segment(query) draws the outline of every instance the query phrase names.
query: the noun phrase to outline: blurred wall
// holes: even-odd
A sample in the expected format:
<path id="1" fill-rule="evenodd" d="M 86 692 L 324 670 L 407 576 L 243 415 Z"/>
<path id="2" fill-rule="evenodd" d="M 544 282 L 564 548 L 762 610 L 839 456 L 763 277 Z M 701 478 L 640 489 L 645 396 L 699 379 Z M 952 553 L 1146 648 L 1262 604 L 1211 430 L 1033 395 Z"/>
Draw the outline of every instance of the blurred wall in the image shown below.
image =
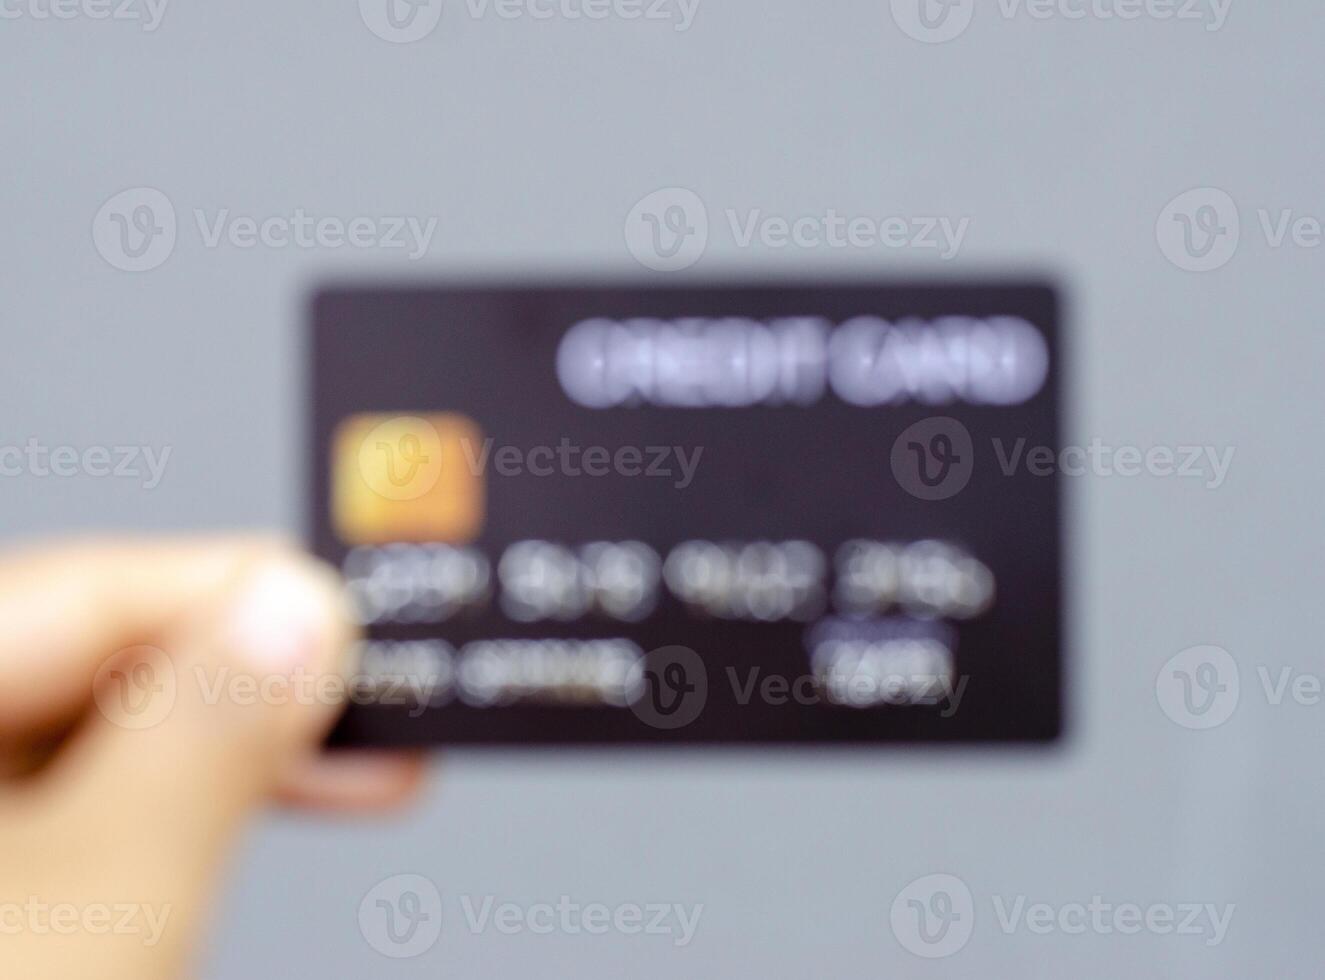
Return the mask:
<path id="1" fill-rule="evenodd" d="M 951 40 L 925 44 L 903 0 L 701 0 L 687 29 L 673 20 L 506 17 L 454 0 L 425 38 L 402 45 L 375 36 L 355 3 L 170 0 L 159 21 L 38 18 L 27 0 L 9 0 L 0 30 L 0 331 L 0 442 L 172 447 L 162 481 L 22 474 L 0 478 L 0 515 L 11 538 L 103 528 L 300 527 L 300 317 L 311 284 L 340 276 L 642 275 L 623 241 L 624 217 L 657 187 L 688 187 L 706 203 L 714 226 L 695 275 L 1051 272 L 1068 287 L 1072 338 L 1070 442 L 1236 448 L 1223 483 L 1155 476 L 1071 478 L 1073 726 L 1057 750 L 626 754 L 451 752 L 424 804 L 399 820 L 359 823 L 271 817 L 236 861 L 205 976 L 797 976 L 1312 976 L 1321 953 L 1319 705 L 1272 701 L 1255 672 L 1319 672 L 1321 422 L 1317 373 L 1325 362 L 1323 250 L 1274 234 L 1281 215 L 1322 216 L 1322 19 L 1309 0 L 1232 4 L 1217 31 L 1210 0 L 1192 6 L 1205 20 L 1014 14 L 984 1 Z M 956 259 L 921 250 L 741 247 L 727 226 L 725 209 L 793 217 L 809 214 L 944 216 L 971 221 Z M 467 928 L 459 899 L 703 904 L 694 941 L 677 947 L 672 936 L 503 934 Z M 194 216 L 289 216 L 299 207 L 312 215 L 437 217 L 436 234 L 420 260 L 396 250 L 208 246 Z M 1223 942 L 1180 935 L 1004 931 L 992 902 L 1235 904 Z M 422 873 L 440 886 L 446 919 L 440 943 L 417 959 L 387 961 L 359 935 L 358 903 L 382 877 Z M 956 874 L 975 896 L 974 934 L 960 953 L 928 961 L 904 951 L 888 924 L 893 898 L 915 877 Z M 1198 643 L 1226 648 L 1240 669 L 1241 700 L 1229 721 L 1205 732 L 1174 724 L 1157 703 L 1156 678 L 1168 658 Z M 99 255 L 92 230 L 98 211 L 118 191 L 157 188 L 179 218 L 174 252 L 150 272 L 124 272 Z M 1175 196 L 1197 186 L 1225 191 L 1242 219 L 1237 250 L 1220 269 L 1189 272 L 1160 249 L 1155 226 Z M 1196 231 L 1228 230 L 1225 198 L 1190 209 Z"/>

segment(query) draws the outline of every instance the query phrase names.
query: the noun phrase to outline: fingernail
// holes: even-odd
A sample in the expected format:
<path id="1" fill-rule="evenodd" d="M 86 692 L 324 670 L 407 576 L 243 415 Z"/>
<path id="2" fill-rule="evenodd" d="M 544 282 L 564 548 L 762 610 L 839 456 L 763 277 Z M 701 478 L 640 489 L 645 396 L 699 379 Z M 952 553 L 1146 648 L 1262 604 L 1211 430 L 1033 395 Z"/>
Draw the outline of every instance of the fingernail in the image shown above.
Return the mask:
<path id="1" fill-rule="evenodd" d="M 290 565 L 272 565 L 253 574 L 244 586 L 231 615 L 230 636 L 238 651 L 258 670 L 270 673 L 289 673 L 302 666 L 309 666 L 319 659 L 319 652 L 331 639 L 335 614 L 327 588 L 313 576 Z"/>

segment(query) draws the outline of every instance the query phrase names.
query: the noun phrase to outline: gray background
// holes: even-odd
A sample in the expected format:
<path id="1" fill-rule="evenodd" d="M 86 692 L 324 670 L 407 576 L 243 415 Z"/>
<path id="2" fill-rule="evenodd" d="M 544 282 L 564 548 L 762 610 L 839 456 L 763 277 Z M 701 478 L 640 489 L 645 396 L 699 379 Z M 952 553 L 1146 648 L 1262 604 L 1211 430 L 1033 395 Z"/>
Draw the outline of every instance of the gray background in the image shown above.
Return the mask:
<path id="1" fill-rule="evenodd" d="M 718 224 L 725 207 L 785 214 L 970 216 L 972 230 L 956 263 L 886 251 L 738 249 L 719 226 L 697 274 L 1051 271 L 1071 295 L 1070 441 L 1237 447 L 1226 484 L 1148 477 L 1071 479 L 1073 734 L 1058 750 L 673 754 L 453 752 L 442 761 L 424 804 L 399 819 L 361 823 L 272 816 L 236 860 L 205 971 L 210 978 L 420 976 L 1312 976 L 1325 947 L 1319 923 L 1320 706 L 1269 706 L 1253 676 L 1257 665 L 1319 671 L 1320 452 L 1321 251 L 1268 246 L 1254 209 L 1321 214 L 1323 22 L 1309 0 L 1235 4 L 1221 32 L 1179 22 L 1003 18 L 985 1 L 963 37 L 931 47 L 901 33 L 883 1 L 703 0 L 688 33 L 662 22 L 473 19 L 453 0 L 439 29 L 415 45 L 391 45 L 368 32 L 353 2 L 174 1 L 154 34 L 118 21 L 0 20 L 0 309 L 3 442 L 173 446 L 167 478 L 150 493 L 123 479 L 5 477 L 0 483 L 4 533 L 14 537 L 108 528 L 299 527 L 299 325 L 310 284 L 334 276 L 635 275 L 622 220 L 642 195 L 669 184 L 695 189 Z M 437 215 L 440 228 L 425 261 L 363 253 L 202 247 L 192 210 L 253 214 Z M 703 903 L 697 939 L 679 950 L 665 937 L 470 934 L 457 896 L 504 900 Z M 1002 933 L 989 896 L 1008 900 L 1236 903 L 1228 939 L 1211 949 L 1196 937 Z M 447 922 L 441 943 L 418 960 L 385 960 L 358 935 L 359 898 L 383 876 L 424 873 L 442 888 Z M 1155 218 L 1174 195 L 1203 184 L 1224 188 L 1242 208 L 1243 244 L 1228 266 L 1202 276 L 1177 270 L 1156 247 Z M 912 878 L 938 871 L 959 875 L 976 895 L 975 937 L 958 955 L 928 962 L 903 951 L 888 927 L 892 897 Z M 92 247 L 91 219 L 114 192 L 144 184 L 164 191 L 180 215 L 180 242 L 164 266 L 141 275 L 115 270 Z M 1242 704 L 1222 728 L 1188 732 L 1159 711 L 1154 679 L 1169 656 L 1200 642 L 1228 648 L 1243 671 Z"/>

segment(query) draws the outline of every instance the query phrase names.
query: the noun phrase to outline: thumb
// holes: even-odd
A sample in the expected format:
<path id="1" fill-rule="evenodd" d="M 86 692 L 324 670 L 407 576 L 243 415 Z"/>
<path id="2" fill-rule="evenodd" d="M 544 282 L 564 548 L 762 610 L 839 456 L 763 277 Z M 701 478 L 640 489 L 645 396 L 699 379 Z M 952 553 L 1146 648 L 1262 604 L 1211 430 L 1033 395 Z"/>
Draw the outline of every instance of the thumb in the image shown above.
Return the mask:
<path id="1" fill-rule="evenodd" d="M 306 558 L 266 554 L 242 564 L 227 584 L 165 627 L 158 642 L 121 651 L 98 670 L 94 695 L 99 710 L 57 762 L 43 793 L 57 816 L 46 825 L 61 834 L 42 855 L 48 866 L 53 853 L 88 896 L 123 895 L 125 901 L 156 904 L 158 922 L 165 918 L 158 941 L 135 956 L 136 976 L 157 976 L 162 962 L 177 967 L 196 939 L 223 855 L 248 814 L 268 797 L 283 775 L 317 749 L 343 704 L 345 657 L 351 635 L 333 574 Z"/>

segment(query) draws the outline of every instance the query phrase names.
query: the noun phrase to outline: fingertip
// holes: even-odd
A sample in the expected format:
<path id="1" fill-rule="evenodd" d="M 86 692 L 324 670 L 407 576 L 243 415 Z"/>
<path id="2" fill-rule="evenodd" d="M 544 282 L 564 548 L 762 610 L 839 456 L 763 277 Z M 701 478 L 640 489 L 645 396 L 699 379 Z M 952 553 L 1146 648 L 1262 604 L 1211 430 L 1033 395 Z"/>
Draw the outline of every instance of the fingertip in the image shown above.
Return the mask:
<path id="1" fill-rule="evenodd" d="M 228 637 L 230 646 L 245 660 L 248 667 L 262 673 L 288 673 L 297 669 L 344 671 L 346 650 L 352 634 L 341 590 L 325 567 L 301 556 L 263 560 L 247 571 L 228 614 Z"/>
<path id="2" fill-rule="evenodd" d="M 426 778 L 426 756 L 420 752 L 400 752 L 369 750 L 334 750 L 303 759 L 289 770 L 278 786 L 276 796 L 279 801 L 297 807 L 340 812 L 381 812 L 403 807 L 417 798 Z"/>

